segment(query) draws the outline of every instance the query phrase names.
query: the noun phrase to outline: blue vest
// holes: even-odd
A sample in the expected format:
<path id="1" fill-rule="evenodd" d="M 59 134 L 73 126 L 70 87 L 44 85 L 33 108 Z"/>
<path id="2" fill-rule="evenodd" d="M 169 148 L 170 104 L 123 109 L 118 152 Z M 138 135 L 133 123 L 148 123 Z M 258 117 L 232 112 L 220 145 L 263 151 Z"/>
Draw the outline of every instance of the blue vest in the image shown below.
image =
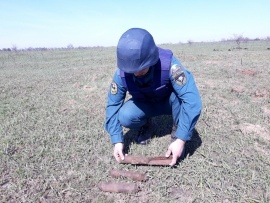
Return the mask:
<path id="1" fill-rule="evenodd" d="M 136 83 L 134 78 L 134 74 L 126 73 L 120 70 L 120 75 L 123 82 L 123 84 L 134 100 L 140 101 L 155 102 L 161 101 L 169 97 L 171 93 L 173 90 L 170 80 L 169 76 L 171 65 L 172 52 L 170 50 L 166 50 L 161 48 L 159 48 L 159 61 L 152 67 L 150 68 L 153 68 L 152 78 L 152 82 L 149 86 L 145 87 L 139 87 Z"/>

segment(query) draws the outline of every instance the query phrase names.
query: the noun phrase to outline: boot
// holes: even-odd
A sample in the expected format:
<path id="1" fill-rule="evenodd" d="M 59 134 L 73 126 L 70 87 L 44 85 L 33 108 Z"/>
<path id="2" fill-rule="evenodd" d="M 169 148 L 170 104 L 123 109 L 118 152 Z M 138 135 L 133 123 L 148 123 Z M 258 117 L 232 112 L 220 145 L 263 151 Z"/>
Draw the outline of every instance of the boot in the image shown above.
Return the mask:
<path id="1" fill-rule="evenodd" d="M 139 144 L 140 144 L 144 145 L 149 144 L 151 138 L 153 134 L 152 121 L 151 119 L 148 119 L 146 124 L 141 127 L 138 133 L 137 142 Z"/>

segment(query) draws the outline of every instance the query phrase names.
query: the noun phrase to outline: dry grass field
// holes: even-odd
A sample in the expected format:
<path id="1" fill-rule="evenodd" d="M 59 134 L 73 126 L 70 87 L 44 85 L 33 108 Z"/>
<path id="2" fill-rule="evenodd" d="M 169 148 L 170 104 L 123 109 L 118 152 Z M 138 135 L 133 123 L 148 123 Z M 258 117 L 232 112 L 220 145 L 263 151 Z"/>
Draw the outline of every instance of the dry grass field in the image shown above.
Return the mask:
<path id="1" fill-rule="evenodd" d="M 116 65 L 115 47 L 105 48 L 99 47 L 82 50 L 77 49 L 65 50 L 0 52 L 0 202 L 113 202 L 117 203 L 132 202 L 225 202 L 270 202 L 270 49 L 270 41 L 241 43 L 242 49 L 235 49 L 236 43 L 217 43 L 169 44 L 160 46 L 172 49 L 174 53 L 194 75 L 203 100 L 203 111 L 196 128 L 197 132 L 191 141 L 187 143 L 187 157 L 175 167 L 121 165 L 116 162 L 112 155 L 113 148 L 108 135 L 103 128 L 107 93 Z M 155 117 L 156 135 L 148 146 L 141 146 L 134 143 L 135 132 L 126 128 L 126 153 L 134 155 L 156 156 L 165 154 L 170 141 L 171 117 Z M 113 168 L 131 171 L 146 172 L 149 181 L 137 183 L 141 190 L 135 194 L 107 193 L 99 190 L 97 184 L 102 181 L 135 182 L 129 179 L 115 179 L 109 176 L 108 171 Z"/>

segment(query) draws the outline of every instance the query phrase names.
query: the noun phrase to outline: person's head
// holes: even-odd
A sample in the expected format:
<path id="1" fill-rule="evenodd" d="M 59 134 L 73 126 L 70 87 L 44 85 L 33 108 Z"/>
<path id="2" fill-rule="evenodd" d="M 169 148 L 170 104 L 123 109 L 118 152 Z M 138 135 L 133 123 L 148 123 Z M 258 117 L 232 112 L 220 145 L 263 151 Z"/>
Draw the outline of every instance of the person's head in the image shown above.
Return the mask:
<path id="1" fill-rule="evenodd" d="M 127 73 L 133 73 L 136 75 L 140 76 L 146 73 L 150 67 L 154 65 L 158 62 L 159 58 L 159 54 L 158 49 L 151 34 L 147 30 L 139 28 L 132 28 L 123 33 L 119 40 L 117 47 L 117 66 L 123 71 Z"/>

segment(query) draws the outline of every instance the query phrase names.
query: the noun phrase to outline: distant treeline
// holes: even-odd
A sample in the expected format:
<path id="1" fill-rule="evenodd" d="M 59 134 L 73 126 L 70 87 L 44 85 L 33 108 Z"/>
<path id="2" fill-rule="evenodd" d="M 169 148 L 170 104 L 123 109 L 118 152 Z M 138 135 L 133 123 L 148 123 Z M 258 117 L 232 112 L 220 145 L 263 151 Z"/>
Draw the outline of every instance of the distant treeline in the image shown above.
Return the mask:
<path id="1" fill-rule="evenodd" d="M 219 41 L 224 42 L 235 42 L 237 43 L 242 42 L 246 43 L 244 42 L 255 41 L 270 41 L 270 36 L 269 36 L 265 38 L 256 38 L 252 39 L 247 37 L 243 37 L 242 35 L 233 35 L 235 36 L 229 39 L 222 39 Z"/>
<path id="2" fill-rule="evenodd" d="M 63 50 L 74 49 L 75 47 L 71 44 L 68 44 L 67 47 L 55 48 L 37 47 L 36 48 L 30 47 L 22 49 L 18 49 L 16 45 L 14 45 L 10 48 L 6 48 L 0 49 L 0 51 L 5 51 L 9 52 L 14 51 L 38 51 L 57 50 Z M 224 38 L 219 41 L 220 42 L 236 42 L 239 47 L 240 45 L 240 43 L 246 43 L 252 41 L 270 41 L 270 36 L 269 36 L 265 38 L 256 38 L 252 39 L 247 37 L 243 37 L 242 35 L 235 35 L 231 38 L 227 39 Z M 80 46 L 75 48 L 77 49 L 84 49 L 97 48 L 101 48 L 104 46 L 84 46 Z M 193 40 L 189 40 L 188 39 L 187 44 L 197 43 L 193 41 L 191 41 Z M 184 44 L 186 43 L 179 42 L 179 44 Z M 208 42 L 210 42 L 209 40 Z"/>
<path id="3" fill-rule="evenodd" d="M 11 48 L 6 48 L 0 49 L 0 51 L 5 51 L 9 52 L 14 51 L 45 51 L 49 50 L 47 51 L 54 50 L 61 50 L 74 49 L 76 48 L 72 47 L 73 48 L 69 47 L 65 47 L 55 48 L 37 47 L 35 48 L 31 47 L 23 49 L 18 49 L 17 47 L 13 47 Z M 88 47 L 84 47 L 80 46 L 75 49 L 84 49 L 97 48 L 102 48 L 103 46 Z"/>

